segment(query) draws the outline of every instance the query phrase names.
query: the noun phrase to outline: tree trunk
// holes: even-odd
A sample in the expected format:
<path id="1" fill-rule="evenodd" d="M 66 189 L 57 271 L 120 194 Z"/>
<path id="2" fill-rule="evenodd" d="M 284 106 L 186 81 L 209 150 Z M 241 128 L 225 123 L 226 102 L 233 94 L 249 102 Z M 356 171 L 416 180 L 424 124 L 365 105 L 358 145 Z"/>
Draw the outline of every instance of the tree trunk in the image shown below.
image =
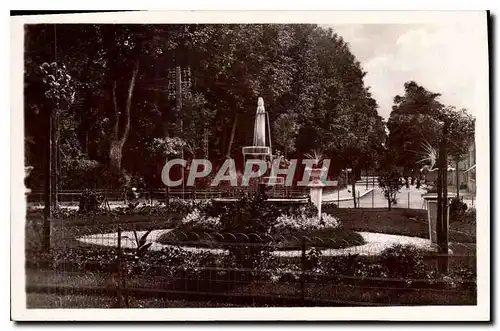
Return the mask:
<path id="1" fill-rule="evenodd" d="M 122 147 L 120 146 L 120 142 L 116 140 L 112 140 L 114 141 L 111 141 L 109 154 L 110 158 L 110 165 L 111 169 L 115 171 L 116 173 L 120 173 L 121 169 L 122 151 Z"/>
<path id="2" fill-rule="evenodd" d="M 443 200 L 443 171 L 442 171 L 444 164 L 442 149 L 441 147 L 442 143 L 441 142 L 439 150 L 438 161 L 437 168 L 438 166 L 437 183 L 437 207 L 436 230 L 436 234 L 439 251 L 440 249 L 440 245 L 442 230 L 442 220 L 443 212 L 442 214 Z"/>
<path id="3" fill-rule="evenodd" d="M 391 211 L 391 202 L 392 198 L 390 194 L 388 194 L 388 210 Z"/>
<path id="4" fill-rule="evenodd" d="M 455 167 L 456 165 L 456 196 L 458 200 L 460 197 L 460 172 L 459 165 L 459 161 L 457 158 L 456 162 Z"/>
<path id="5" fill-rule="evenodd" d="M 366 177 L 365 176 L 366 186 L 366 190 L 368 190 L 368 166 L 366 163 L 365 168 L 365 175 Z"/>
<path id="6" fill-rule="evenodd" d="M 446 162 L 447 158 L 447 154 L 446 147 L 443 147 L 443 151 L 442 149 L 444 163 L 443 170 L 443 211 L 442 209 L 443 214 L 442 218 L 443 226 L 442 228 L 443 232 L 443 236 L 442 241 L 443 245 L 443 249 L 447 254 L 448 248 L 448 201 L 448 197 L 447 164 Z"/>
<path id="7" fill-rule="evenodd" d="M 351 187 L 353 199 L 354 204 L 354 208 L 357 208 L 356 194 L 356 190 L 355 183 L 356 183 L 355 176 L 355 167 L 353 164 L 352 171 L 353 177 L 351 181 Z"/>
<path id="8" fill-rule="evenodd" d="M 51 145 L 51 158 L 52 162 L 51 169 L 52 167 L 51 182 L 51 191 L 52 196 L 51 201 L 51 206 L 52 210 L 56 210 L 58 205 L 59 178 L 60 174 L 59 159 L 59 122 L 60 114 L 58 110 L 56 109 L 51 117 L 52 124 L 51 137 L 52 142 Z"/>
<path id="9" fill-rule="evenodd" d="M 127 93 L 126 104 L 124 110 L 124 118 L 125 122 L 123 132 L 120 137 L 119 131 L 120 113 L 116 98 L 116 81 L 113 85 L 113 100 L 115 117 L 115 121 L 113 129 L 113 136 L 110 145 L 110 150 L 109 154 L 110 158 L 110 168 L 120 174 L 121 168 L 123 149 L 125 143 L 128 138 L 130 128 L 131 120 L 130 118 L 131 104 L 135 83 L 139 68 L 138 59 L 135 63 L 131 78 L 129 84 Z"/>
<path id="10" fill-rule="evenodd" d="M 447 257 L 448 251 L 448 233 L 447 210 L 448 206 L 447 187 L 447 164 L 446 145 L 444 140 L 440 143 L 439 156 L 438 183 L 438 211 L 437 226 L 438 252 L 443 256 L 439 259 L 438 266 L 439 272 L 447 272 L 448 268 L 448 261 Z M 443 131 L 443 140 L 446 139 L 447 132 L 446 122 Z"/>
<path id="11" fill-rule="evenodd" d="M 226 158 L 230 158 L 231 154 L 232 146 L 234 139 L 236 128 L 238 120 L 238 114 L 236 114 L 234 119 L 233 122 L 230 137 L 227 150 L 226 157 Z"/>

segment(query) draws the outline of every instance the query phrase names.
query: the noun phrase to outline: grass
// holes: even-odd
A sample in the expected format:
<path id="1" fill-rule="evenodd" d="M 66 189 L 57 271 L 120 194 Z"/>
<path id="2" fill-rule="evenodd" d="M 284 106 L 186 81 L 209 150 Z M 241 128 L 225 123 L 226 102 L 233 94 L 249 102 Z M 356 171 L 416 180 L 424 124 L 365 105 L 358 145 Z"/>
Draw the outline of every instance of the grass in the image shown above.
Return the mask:
<path id="1" fill-rule="evenodd" d="M 130 306 L 147 308 L 162 307 L 219 307 L 213 298 L 218 293 L 225 300 L 241 306 L 237 301 L 231 301 L 231 297 L 264 295 L 279 297 L 290 295 L 296 297 L 300 291 L 300 284 L 295 282 L 282 283 L 256 282 L 249 284 L 232 282 L 225 284 L 222 279 L 209 280 L 168 277 L 141 277 L 128 280 L 130 285 L 155 291 L 156 289 L 173 290 L 178 289 L 192 293 L 202 291 L 211 292 L 214 296 L 207 295 L 205 299 L 179 300 L 185 298 L 183 294 L 173 300 L 154 298 L 133 298 Z M 408 288 L 402 289 L 379 286 L 360 286 L 343 284 L 333 281 L 329 283 L 307 283 L 305 289 L 306 298 L 332 300 L 357 305 L 425 305 L 452 304 L 456 305 L 475 304 L 477 295 L 472 291 L 417 289 Z M 326 208 L 325 212 L 338 217 L 342 222 L 343 230 L 324 230 L 317 233 L 309 233 L 307 237 L 316 237 L 316 247 L 327 238 L 332 243 L 345 241 L 351 244 L 356 243 L 356 231 L 365 231 L 423 237 L 428 239 L 428 228 L 426 210 L 394 209 L 390 211 L 383 209 L 350 209 Z M 178 217 L 173 216 L 166 219 L 136 215 L 123 215 L 118 218 L 102 215 L 98 222 L 88 217 L 81 216 L 77 219 L 54 219 L 52 224 L 51 243 L 55 249 L 66 249 L 72 247 L 94 247 L 77 241 L 78 237 L 89 234 L 113 232 L 119 227 L 125 230 L 143 230 L 176 227 Z M 28 293 L 28 308 L 106 308 L 114 303 L 113 298 L 97 295 L 91 291 L 84 293 Z M 43 271 L 27 270 L 27 284 L 37 286 L 69 287 L 77 289 L 83 286 L 89 289 L 106 286 L 106 274 L 90 273 L 73 273 L 58 271 Z M 450 270 L 457 269 L 464 265 L 475 265 L 475 225 L 453 222 L 450 226 L 449 236 L 451 242 L 450 247 L 454 253 L 450 258 Z M 27 248 L 39 249 L 41 227 L 43 218 L 41 213 L 28 213 L 26 232 Z M 288 242 L 288 249 L 297 249 L 300 245 L 300 239 Z M 280 257 L 281 260 L 289 259 L 288 264 L 300 264 L 299 259 Z M 207 246 L 214 245 L 213 239 L 208 238 Z M 296 238 L 300 238 L 303 233 L 295 233 Z M 338 248 L 343 246 L 332 246 Z"/>
<path id="2" fill-rule="evenodd" d="M 362 239 L 355 231 L 364 231 L 403 235 L 428 238 L 428 230 L 427 215 L 425 210 L 406 209 L 394 209 L 390 211 L 384 208 L 374 209 L 367 209 L 327 208 L 323 211 L 339 218 L 342 223 L 342 230 L 338 231 L 334 230 L 330 234 L 327 229 L 321 233 L 315 233 L 305 234 L 309 237 L 318 237 L 313 242 L 315 247 L 323 247 L 326 239 L 330 248 L 339 248 L 362 244 Z M 80 216 L 76 219 L 57 219 L 52 220 L 51 241 L 52 247 L 62 249 L 70 247 L 93 247 L 75 240 L 84 235 L 117 231 L 118 227 L 124 230 L 135 230 L 163 229 L 175 227 L 178 223 L 179 215 L 174 215 L 166 219 L 136 215 L 123 215 L 118 218 L 110 216 L 102 216 L 97 224 L 88 216 Z M 41 246 L 41 236 L 43 220 L 43 214 L 39 211 L 30 211 L 27 215 L 25 241 L 27 250 L 39 250 Z M 453 221 L 450 225 L 449 234 L 450 242 L 474 244 L 476 229 L 475 225 Z M 186 239 L 182 236 L 171 237 L 181 233 L 179 229 L 168 237 L 161 239 L 164 243 L 178 241 L 182 237 L 182 246 L 189 246 L 189 241 L 198 241 L 197 236 Z M 198 247 L 213 247 L 219 245 L 203 234 Z M 300 245 L 299 239 L 291 242 L 280 249 L 297 249 Z M 468 252 L 475 249 L 472 244 Z M 297 239 L 304 234 L 296 234 Z M 309 246 L 313 244 L 308 242 Z"/>
<path id="3" fill-rule="evenodd" d="M 51 247 L 63 249 L 70 247 L 77 247 L 85 245 L 75 239 L 87 235 L 114 232 L 120 228 L 124 231 L 139 230 L 149 230 L 169 228 L 175 227 L 182 216 L 178 214 L 172 213 L 164 217 L 160 216 L 134 215 L 122 215 L 118 216 L 110 215 L 99 215 L 95 216 L 85 215 L 72 215 L 68 217 L 54 217 L 51 222 Z M 40 250 L 41 246 L 41 236 L 43 224 L 43 211 L 37 210 L 29 210 L 26 217 L 25 236 L 25 246 L 27 250 Z"/>
<path id="4" fill-rule="evenodd" d="M 427 219 L 427 211 L 416 209 L 404 209 L 400 208 L 389 211 L 384 208 L 360 208 L 356 209 L 346 208 L 326 208 L 322 211 L 339 218 L 344 228 L 356 231 L 362 231 L 391 234 L 429 238 L 429 227 Z M 449 242 L 475 243 L 476 231 L 475 225 L 468 224 L 460 222 L 454 222 L 450 224 L 449 233 Z"/>
<path id="5" fill-rule="evenodd" d="M 79 308 L 77 309 L 88 308 L 113 308 L 117 300 L 112 297 L 85 295 L 64 294 L 46 293 L 28 293 L 26 297 L 28 310 L 29 309 Z M 221 303 L 206 301 L 201 302 L 181 300 L 168 300 L 156 298 L 150 298 L 146 299 L 130 297 L 129 302 L 130 308 L 188 308 L 221 307 L 235 307 L 234 305 L 226 303 Z"/>
<path id="6" fill-rule="evenodd" d="M 127 278 L 127 283 L 130 289 L 149 290 L 149 297 L 129 295 L 129 308 L 219 307 L 263 305 L 286 306 L 287 304 L 278 302 L 283 298 L 300 302 L 302 294 L 299 280 L 277 281 L 273 282 L 265 281 L 241 282 L 234 280 L 223 291 L 213 292 L 203 286 L 195 287 L 186 287 L 187 278 L 173 287 L 166 286 L 165 280 L 141 276 Z M 476 305 L 476 290 L 445 288 L 417 288 L 385 283 L 378 284 L 348 283 L 337 281 L 305 282 L 304 298 L 317 305 L 372 306 L 399 305 Z M 27 308 L 111 308 L 116 302 L 116 298 L 93 289 L 97 287 L 104 288 L 105 275 L 93 274 L 45 272 L 34 271 L 27 274 L 28 285 L 39 287 L 36 291 L 27 294 Z M 70 294 L 62 288 L 71 288 Z M 191 297 L 192 300 L 177 300 Z"/>
<path id="7" fill-rule="evenodd" d="M 302 240 L 306 240 L 307 247 L 338 249 L 364 244 L 365 242 L 362 236 L 356 232 L 348 229 L 340 228 L 330 228 L 326 229 L 318 230 L 308 232 L 302 231 L 289 231 L 279 234 L 284 238 L 277 243 L 276 248 L 283 250 L 300 250 L 302 246 Z M 224 248 L 234 243 L 243 244 L 246 242 L 255 242 L 256 237 L 251 235 L 247 237 L 238 234 L 234 237 L 230 235 L 226 235 L 218 236 L 204 232 L 202 229 L 188 228 L 179 227 L 167 233 L 161 235 L 155 240 L 159 243 L 167 245 L 181 245 L 191 247 L 218 248 Z M 273 236 L 279 239 L 281 236 Z"/>

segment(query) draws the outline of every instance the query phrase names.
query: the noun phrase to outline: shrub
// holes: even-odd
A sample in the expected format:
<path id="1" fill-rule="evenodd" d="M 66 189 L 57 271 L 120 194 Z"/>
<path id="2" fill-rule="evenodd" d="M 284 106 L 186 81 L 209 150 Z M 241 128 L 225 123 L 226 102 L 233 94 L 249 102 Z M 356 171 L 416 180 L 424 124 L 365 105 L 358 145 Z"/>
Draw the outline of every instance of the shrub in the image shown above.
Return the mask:
<path id="1" fill-rule="evenodd" d="M 318 212 L 318 210 L 316 206 L 312 202 L 309 197 L 307 204 L 298 208 L 280 209 L 281 213 L 293 216 L 302 216 L 310 218 L 313 217 L 317 216 Z"/>
<path id="2" fill-rule="evenodd" d="M 476 209 L 473 207 L 471 207 L 465 212 L 463 218 L 462 218 L 465 223 L 470 224 L 476 224 Z"/>
<path id="3" fill-rule="evenodd" d="M 266 202 L 267 198 L 264 193 L 246 193 L 234 203 L 229 204 L 211 203 L 201 207 L 202 218 L 204 218 L 203 224 L 212 223 L 223 233 L 239 233 L 248 235 L 254 234 L 259 236 L 253 236 L 239 245 L 229 244 L 224 246 L 229 252 L 230 257 L 238 267 L 251 268 L 261 267 L 272 259 L 271 253 L 274 249 L 271 243 L 272 239 L 268 235 L 273 235 L 278 216 L 280 215 L 280 210 L 273 204 Z"/>
<path id="4" fill-rule="evenodd" d="M 417 278 L 424 277 L 426 268 L 424 261 L 425 251 L 414 246 L 410 245 L 405 245 L 397 244 L 384 250 L 380 256 L 380 262 L 389 278 Z"/>
<path id="5" fill-rule="evenodd" d="M 81 195 L 80 197 L 79 204 L 79 212 L 82 213 L 91 213 L 96 212 L 98 211 L 100 206 L 104 200 L 104 196 L 98 192 L 86 189 Z"/>
<path id="6" fill-rule="evenodd" d="M 200 211 L 200 209 L 196 208 L 191 212 L 184 217 L 180 222 L 184 226 L 190 228 L 196 229 L 200 231 L 213 232 L 220 232 L 221 228 L 220 216 L 216 216 L 212 217 Z"/>
<path id="7" fill-rule="evenodd" d="M 308 271 L 316 271 L 321 267 L 320 260 L 322 254 L 321 250 L 318 249 L 313 247 L 306 254 L 304 264 L 304 269 Z"/>
<path id="8" fill-rule="evenodd" d="M 384 193 L 384 197 L 388 200 L 388 209 L 391 210 L 391 203 L 397 204 L 396 196 L 399 191 L 402 188 L 403 184 L 400 180 L 401 176 L 398 172 L 394 170 L 390 170 L 385 172 L 380 175 L 378 179 L 379 183 L 379 187 L 381 187 Z"/>
<path id="9" fill-rule="evenodd" d="M 325 265 L 325 270 L 328 274 L 332 274 L 345 275 L 350 276 L 355 274 L 356 267 L 359 265 L 359 261 L 360 257 L 359 254 L 347 254 L 349 255 L 339 256 L 332 259 L 328 259 Z"/>
<path id="10" fill-rule="evenodd" d="M 335 203 L 330 202 L 328 203 L 324 203 L 322 204 L 322 208 L 330 208 L 335 209 L 333 208 L 338 208 L 338 205 Z"/>
<path id="11" fill-rule="evenodd" d="M 177 198 L 173 198 L 175 199 L 171 199 L 169 203 L 168 208 L 169 211 L 181 214 L 186 214 L 193 210 L 193 208 L 197 207 L 196 203 L 195 201 L 185 200 Z"/>
<path id="12" fill-rule="evenodd" d="M 449 212 L 450 222 L 456 222 L 463 221 L 465 214 L 467 210 L 467 204 L 458 198 L 453 198 L 450 203 L 449 208 L 450 208 Z"/>
<path id="13" fill-rule="evenodd" d="M 273 204 L 266 202 L 267 198 L 265 194 L 257 193 L 251 193 L 244 195 L 234 203 L 225 205 L 207 206 L 204 209 L 208 216 L 215 217 L 219 216 L 221 224 L 221 231 L 232 233 L 241 233 L 248 234 L 252 233 L 260 235 L 272 233 L 278 217 L 281 211 Z"/>
<path id="14" fill-rule="evenodd" d="M 316 215 L 312 217 L 307 217 L 309 216 L 305 213 L 297 215 L 289 215 L 283 214 L 278 217 L 276 225 L 276 230 L 280 231 L 283 230 L 306 231 L 310 231 L 323 229 L 330 228 L 336 228 L 340 227 L 340 221 L 335 217 L 325 213 L 322 213 L 321 218 Z"/>

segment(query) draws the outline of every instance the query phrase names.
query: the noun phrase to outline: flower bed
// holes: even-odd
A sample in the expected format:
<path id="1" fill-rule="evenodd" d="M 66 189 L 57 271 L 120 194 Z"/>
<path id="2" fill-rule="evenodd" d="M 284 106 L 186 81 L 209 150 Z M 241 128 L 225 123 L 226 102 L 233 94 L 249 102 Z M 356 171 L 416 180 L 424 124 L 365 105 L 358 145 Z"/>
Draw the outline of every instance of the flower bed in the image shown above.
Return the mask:
<path id="1" fill-rule="evenodd" d="M 443 289 L 448 288 L 474 290 L 476 277 L 475 263 L 458 265 L 445 274 L 437 273 L 435 259 L 432 253 L 410 246 L 396 245 L 385 250 L 379 257 L 369 257 L 357 255 L 327 257 L 321 255 L 320 251 L 313 249 L 307 250 L 304 261 L 299 258 L 272 258 L 250 270 L 239 268 L 232 257 L 228 255 L 219 256 L 208 253 L 191 253 L 179 248 L 166 248 L 160 251 L 150 251 L 137 261 L 132 250 L 124 250 L 124 262 L 128 267 L 128 277 L 137 278 L 139 286 L 151 286 L 143 279 L 154 278 L 165 288 L 180 289 L 191 285 L 200 291 L 200 281 L 204 281 L 205 290 L 215 286 L 220 290 L 221 281 L 227 285 L 227 289 L 257 280 L 273 283 L 294 285 L 304 273 L 308 284 L 337 284 L 402 288 Z M 31 256 L 26 265 L 28 273 L 32 270 L 58 270 L 64 273 L 98 274 L 107 275 L 116 264 L 118 252 L 113 248 L 90 249 L 72 249 Z M 296 292 L 297 288 L 294 286 L 289 289 Z M 60 280 L 66 282 L 66 275 Z"/>
<path id="2" fill-rule="evenodd" d="M 280 209 L 265 203 L 257 197 L 249 197 L 230 206 L 206 205 L 200 208 L 196 208 L 184 217 L 177 228 L 160 236 L 156 241 L 161 244 L 230 249 L 236 242 L 240 244 L 244 243 L 265 246 L 270 249 L 291 250 L 300 250 L 305 240 L 310 247 L 338 249 L 365 244 L 363 237 L 354 231 L 344 229 L 338 219 L 324 212 L 321 218 L 315 215 L 317 211 L 313 204 L 293 209 Z"/>

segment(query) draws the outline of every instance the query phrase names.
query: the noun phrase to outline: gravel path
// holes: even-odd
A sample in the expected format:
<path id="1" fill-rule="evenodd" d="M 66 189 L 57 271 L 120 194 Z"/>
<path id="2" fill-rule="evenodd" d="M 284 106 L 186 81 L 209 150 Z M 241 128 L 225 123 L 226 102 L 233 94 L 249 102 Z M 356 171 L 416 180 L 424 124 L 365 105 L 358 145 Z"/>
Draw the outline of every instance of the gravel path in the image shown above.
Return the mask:
<path id="1" fill-rule="evenodd" d="M 364 239 L 367 244 L 341 249 L 326 249 L 322 251 L 323 256 L 335 256 L 352 254 L 369 255 L 378 255 L 385 249 L 395 244 L 408 244 L 425 249 L 432 249 L 429 239 L 415 237 L 368 232 L 358 232 Z M 117 246 L 117 233 L 108 233 L 106 234 L 97 234 L 85 236 L 78 239 L 79 241 L 84 243 L 105 246 Z M 152 243 L 151 250 L 160 250 L 165 247 L 171 246 L 162 244 L 155 241 L 159 236 L 173 230 L 171 229 L 155 230 L 150 233 L 147 242 Z M 132 231 L 124 231 L 122 234 L 122 240 L 121 245 L 125 248 L 135 248 L 136 246 L 134 235 Z M 216 249 L 192 247 L 181 247 L 181 249 L 192 252 L 209 252 L 215 254 L 222 254 L 226 251 L 222 249 Z M 300 250 L 292 251 L 277 251 L 273 252 L 276 256 L 290 257 L 302 255 Z M 147 231 L 137 231 L 138 237 L 140 237 Z"/>

